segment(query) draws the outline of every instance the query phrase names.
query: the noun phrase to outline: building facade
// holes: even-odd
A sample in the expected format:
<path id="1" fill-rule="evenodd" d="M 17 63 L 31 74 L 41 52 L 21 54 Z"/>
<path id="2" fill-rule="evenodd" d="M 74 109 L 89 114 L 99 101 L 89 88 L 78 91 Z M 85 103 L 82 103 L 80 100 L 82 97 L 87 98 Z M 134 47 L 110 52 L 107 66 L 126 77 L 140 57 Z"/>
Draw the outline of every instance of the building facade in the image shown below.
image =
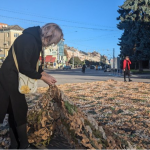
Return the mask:
<path id="1" fill-rule="evenodd" d="M 17 37 L 22 34 L 23 28 L 22 28 L 17 25 L 13 25 L 15 26 L 6 26 L 0 27 L 0 58 L 6 58 L 8 54 L 8 52 L 11 46 Z"/>
<path id="2" fill-rule="evenodd" d="M 64 41 L 61 40 L 57 45 L 53 46 L 51 46 L 47 47 L 44 51 L 45 64 L 49 67 L 53 68 L 57 68 L 61 66 L 63 66 L 67 64 L 67 58 L 64 54 Z"/>
<path id="3" fill-rule="evenodd" d="M 100 62 L 100 59 L 101 55 L 97 52 L 95 52 L 95 51 L 91 53 L 87 53 L 83 51 L 78 51 L 80 50 L 73 48 L 75 47 L 70 47 L 66 45 L 64 47 L 68 54 L 68 62 L 74 55 L 74 57 L 78 57 L 81 61 L 87 60 L 96 62 Z"/>

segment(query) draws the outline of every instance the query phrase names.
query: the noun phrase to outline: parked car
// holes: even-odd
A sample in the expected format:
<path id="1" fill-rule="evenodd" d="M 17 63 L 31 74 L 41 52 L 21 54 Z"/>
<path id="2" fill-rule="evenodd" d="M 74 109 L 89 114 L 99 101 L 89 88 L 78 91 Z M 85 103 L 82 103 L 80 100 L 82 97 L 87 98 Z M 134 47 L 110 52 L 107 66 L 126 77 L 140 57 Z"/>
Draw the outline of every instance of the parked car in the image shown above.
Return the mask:
<path id="1" fill-rule="evenodd" d="M 71 70 L 71 66 L 65 66 L 64 65 L 63 70 Z"/>
<path id="2" fill-rule="evenodd" d="M 102 66 L 98 66 L 98 70 L 101 70 L 102 68 Z"/>
<path id="3" fill-rule="evenodd" d="M 111 72 L 111 68 L 107 68 L 103 71 L 106 72 Z"/>
<path id="4" fill-rule="evenodd" d="M 63 69 L 63 65 L 62 65 L 58 67 L 61 69 Z"/>
<path id="5" fill-rule="evenodd" d="M 90 69 L 95 69 L 95 67 L 96 66 L 92 65 L 91 64 Z"/>

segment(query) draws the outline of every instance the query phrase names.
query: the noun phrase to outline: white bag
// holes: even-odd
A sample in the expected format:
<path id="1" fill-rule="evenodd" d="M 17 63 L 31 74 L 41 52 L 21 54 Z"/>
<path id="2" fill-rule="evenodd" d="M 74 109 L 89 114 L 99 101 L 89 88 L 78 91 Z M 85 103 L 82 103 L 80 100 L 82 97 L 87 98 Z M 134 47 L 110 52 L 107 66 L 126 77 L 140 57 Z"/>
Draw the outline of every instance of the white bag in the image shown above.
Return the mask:
<path id="1" fill-rule="evenodd" d="M 32 79 L 23 74 L 19 72 L 19 69 L 17 60 L 16 55 L 14 49 L 14 43 L 12 46 L 12 52 L 15 64 L 18 71 L 18 76 L 19 84 L 18 89 L 21 94 L 26 94 L 35 93 L 37 89 L 37 79 Z M 36 71 L 38 72 L 38 67 L 39 69 L 38 63 L 37 61 Z"/>

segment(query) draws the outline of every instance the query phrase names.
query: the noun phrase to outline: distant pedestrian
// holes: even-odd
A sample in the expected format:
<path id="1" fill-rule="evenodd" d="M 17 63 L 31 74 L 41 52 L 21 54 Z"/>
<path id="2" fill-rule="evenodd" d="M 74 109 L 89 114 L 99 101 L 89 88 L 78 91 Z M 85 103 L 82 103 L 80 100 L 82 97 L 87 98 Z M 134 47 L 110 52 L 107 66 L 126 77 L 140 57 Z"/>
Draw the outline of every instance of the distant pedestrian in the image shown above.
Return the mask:
<path id="1" fill-rule="evenodd" d="M 36 69 L 36 65 L 43 47 L 47 47 L 51 45 L 56 44 L 62 39 L 63 39 L 63 34 L 61 29 L 58 25 L 53 23 L 48 23 L 50 24 L 47 24 L 41 28 L 39 26 L 35 27 L 31 27 L 24 30 L 22 35 L 21 35 L 15 40 L 13 45 L 10 49 L 8 55 L 0 69 L 0 123 L 3 123 L 4 118 L 6 113 L 9 114 L 8 123 L 9 121 L 9 133 L 11 142 L 10 147 L 10 149 L 30 149 L 31 147 L 28 142 L 27 133 L 27 116 L 28 106 L 25 97 L 25 95 L 20 93 L 18 89 L 18 71 L 13 58 L 12 51 L 13 47 L 16 54 L 16 56 L 20 73 L 21 73 L 33 79 L 40 79 L 42 80 L 49 85 L 53 85 L 57 82 L 55 78 L 43 71 L 41 67 L 37 73 Z"/>
<path id="2" fill-rule="evenodd" d="M 129 81 L 129 82 L 133 80 L 130 79 L 130 68 L 131 62 L 128 55 L 127 57 L 126 55 L 125 61 L 124 59 L 123 64 L 124 78 L 124 82 L 128 82 L 126 80 L 126 75 L 128 75 Z"/>
<path id="3" fill-rule="evenodd" d="M 96 65 L 96 70 L 98 70 L 98 65 Z"/>
<path id="4" fill-rule="evenodd" d="M 85 73 L 86 64 L 85 66 L 85 63 L 82 67 L 82 72 Z"/>

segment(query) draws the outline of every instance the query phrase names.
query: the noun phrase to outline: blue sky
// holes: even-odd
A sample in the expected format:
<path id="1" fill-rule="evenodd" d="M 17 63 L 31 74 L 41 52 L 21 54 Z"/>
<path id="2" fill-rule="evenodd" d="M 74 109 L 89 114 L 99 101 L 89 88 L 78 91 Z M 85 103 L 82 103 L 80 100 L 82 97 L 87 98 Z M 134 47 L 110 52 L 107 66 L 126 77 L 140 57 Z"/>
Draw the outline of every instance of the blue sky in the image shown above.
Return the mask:
<path id="1" fill-rule="evenodd" d="M 2 0 L 0 7 L 0 22 L 5 23 L 10 25 L 14 25 L 16 24 L 24 28 L 27 28 L 33 26 L 38 26 L 36 25 L 42 26 L 46 23 L 53 22 L 59 24 L 62 29 L 63 29 L 65 42 L 68 46 L 77 48 L 84 51 L 89 52 L 96 51 L 107 56 L 112 57 L 113 52 L 112 51 L 115 47 L 115 56 L 119 55 L 120 49 L 117 44 L 122 32 L 118 30 L 116 26 L 118 22 L 116 19 L 119 14 L 117 13 L 118 7 L 124 3 L 124 0 L 27 0 L 23 1 L 17 0 L 11 1 L 13 0 L 7 0 L 7 2 Z"/>

